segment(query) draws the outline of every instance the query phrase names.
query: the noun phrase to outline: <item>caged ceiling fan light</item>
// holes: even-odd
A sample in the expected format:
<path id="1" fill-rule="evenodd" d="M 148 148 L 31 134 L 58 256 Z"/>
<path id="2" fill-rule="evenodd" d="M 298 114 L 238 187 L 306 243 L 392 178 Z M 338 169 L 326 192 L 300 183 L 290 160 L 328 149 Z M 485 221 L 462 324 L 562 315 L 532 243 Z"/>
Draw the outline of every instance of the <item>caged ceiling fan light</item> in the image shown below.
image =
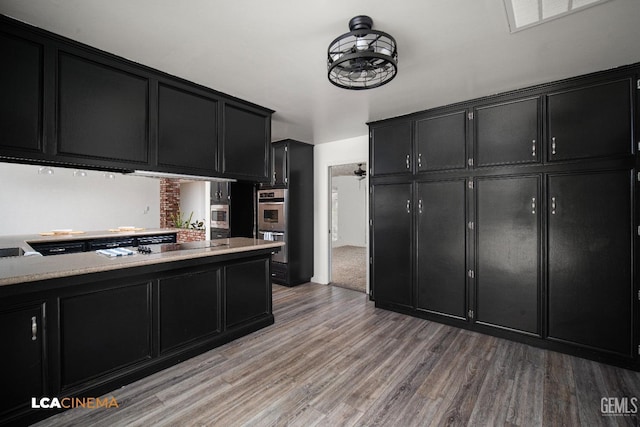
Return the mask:
<path id="1" fill-rule="evenodd" d="M 396 41 L 392 36 L 386 33 L 372 29 L 374 20 L 367 16 L 361 15 L 353 18 L 349 21 L 349 32 L 340 36 L 331 42 L 328 48 L 328 78 L 331 83 L 341 88 L 356 90 L 361 90 L 379 87 L 391 81 L 397 75 L 397 64 L 398 58 Z"/>

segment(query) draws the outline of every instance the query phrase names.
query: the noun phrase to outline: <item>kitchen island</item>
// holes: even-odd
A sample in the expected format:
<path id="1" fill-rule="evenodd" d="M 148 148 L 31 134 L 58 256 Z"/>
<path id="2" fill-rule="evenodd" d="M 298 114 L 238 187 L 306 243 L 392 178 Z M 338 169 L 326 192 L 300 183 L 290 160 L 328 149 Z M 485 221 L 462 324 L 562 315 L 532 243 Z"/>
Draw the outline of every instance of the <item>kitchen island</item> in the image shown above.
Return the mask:
<path id="1" fill-rule="evenodd" d="M 161 251 L 168 245 L 149 245 L 153 253 L 110 258 L 94 251 L 45 257 L 35 256 L 0 258 L 0 337 L 4 349 L 0 375 L 6 385 L 0 392 L 0 422 L 32 422 L 54 414 L 57 410 L 32 408 L 32 398 L 97 397 L 114 389 L 259 329 L 273 324 L 270 261 L 272 253 L 279 250 L 282 243 L 243 238 L 230 238 L 197 245 L 174 246 L 171 251 Z M 29 244 L 22 236 L 18 239 L 0 238 L 0 246 L 10 243 Z"/>

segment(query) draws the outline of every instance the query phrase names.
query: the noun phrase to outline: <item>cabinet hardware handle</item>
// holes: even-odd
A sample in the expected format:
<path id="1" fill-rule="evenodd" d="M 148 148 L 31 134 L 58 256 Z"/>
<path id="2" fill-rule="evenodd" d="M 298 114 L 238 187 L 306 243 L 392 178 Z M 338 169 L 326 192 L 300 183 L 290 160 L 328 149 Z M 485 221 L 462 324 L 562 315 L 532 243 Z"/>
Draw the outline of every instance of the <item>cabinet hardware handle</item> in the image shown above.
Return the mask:
<path id="1" fill-rule="evenodd" d="M 422 167 L 422 163 L 421 158 L 422 156 L 420 152 L 418 155 L 418 167 L 420 168 Z"/>
<path id="2" fill-rule="evenodd" d="M 38 331 L 37 325 L 37 321 L 36 316 L 33 316 L 31 319 L 31 327 L 32 337 L 32 341 L 35 341 L 37 338 L 37 329 Z"/>
<path id="3" fill-rule="evenodd" d="M 552 150 L 552 155 L 555 155 L 556 153 L 556 146 L 557 148 L 556 142 L 556 138 L 554 137 L 552 137 L 552 142 L 551 146 Z"/>
<path id="4" fill-rule="evenodd" d="M 410 156 L 408 153 L 406 156 L 406 168 L 409 169 L 410 169 Z"/>
<path id="5" fill-rule="evenodd" d="M 556 201 L 556 197 L 552 197 L 551 200 L 551 214 L 555 215 L 556 213 L 557 204 Z"/>
<path id="6" fill-rule="evenodd" d="M 409 215 L 411 213 L 410 206 L 410 200 L 407 200 L 406 206 L 406 210 Z"/>
<path id="7" fill-rule="evenodd" d="M 534 196 L 531 201 L 531 206 L 532 214 L 535 214 L 536 212 L 536 199 Z"/>
<path id="8" fill-rule="evenodd" d="M 65 252 L 66 250 L 66 248 L 54 248 L 49 251 L 51 252 Z"/>
<path id="9" fill-rule="evenodd" d="M 423 212 L 423 204 L 422 199 L 419 199 L 418 208 L 419 214 L 422 214 Z"/>
<path id="10" fill-rule="evenodd" d="M 536 139 L 532 140 L 532 157 L 535 157 L 536 155 L 536 140 L 534 140 Z"/>

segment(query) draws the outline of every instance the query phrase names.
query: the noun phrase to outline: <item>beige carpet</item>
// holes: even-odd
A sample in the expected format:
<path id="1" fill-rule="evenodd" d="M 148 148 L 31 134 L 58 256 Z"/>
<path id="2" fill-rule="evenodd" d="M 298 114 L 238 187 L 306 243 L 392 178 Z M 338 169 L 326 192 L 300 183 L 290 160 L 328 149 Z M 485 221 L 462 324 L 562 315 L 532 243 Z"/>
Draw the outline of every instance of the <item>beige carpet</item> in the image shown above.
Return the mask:
<path id="1" fill-rule="evenodd" d="M 331 284 L 337 286 L 359 291 L 366 292 L 366 248 L 354 246 L 341 246 L 332 249 L 332 276 Z"/>

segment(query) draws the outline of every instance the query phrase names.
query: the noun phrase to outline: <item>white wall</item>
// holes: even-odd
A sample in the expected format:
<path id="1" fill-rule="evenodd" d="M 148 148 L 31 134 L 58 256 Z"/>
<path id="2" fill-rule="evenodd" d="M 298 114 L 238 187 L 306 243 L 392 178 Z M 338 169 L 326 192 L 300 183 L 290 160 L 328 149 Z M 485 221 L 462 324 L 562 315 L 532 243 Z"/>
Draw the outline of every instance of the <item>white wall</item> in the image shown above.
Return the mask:
<path id="1" fill-rule="evenodd" d="M 361 136 L 327 143 L 319 144 L 314 146 L 314 275 L 311 280 L 317 283 L 328 284 L 330 275 L 329 267 L 330 239 L 329 232 L 330 196 L 329 183 L 330 185 L 329 167 L 341 164 L 368 162 L 368 135 Z M 368 178 L 362 181 L 368 189 Z M 368 268 L 367 270 L 367 292 L 369 288 Z M 368 223 L 368 208 L 366 222 Z"/>
<path id="2" fill-rule="evenodd" d="M 186 182 L 180 184 L 180 210 L 185 220 L 189 218 L 190 213 L 193 212 L 192 222 L 203 221 L 207 224 L 207 217 L 210 217 L 209 206 L 210 201 L 209 190 L 209 182 L 205 181 L 198 181 L 194 182 Z"/>
<path id="3" fill-rule="evenodd" d="M 115 173 L 115 179 L 105 179 L 102 172 L 87 171 L 87 177 L 73 177 L 74 169 L 54 168 L 54 175 L 38 175 L 39 166 L 0 163 L 0 235 L 33 234 L 54 229 L 95 230 L 104 230 L 120 226 L 133 226 L 147 228 L 159 228 L 159 179 L 129 176 Z"/>
<path id="4" fill-rule="evenodd" d="M 333 242 L 333 247 L 343 246 L 347 245 L 354 246 L 366 246 L 367 222 L 367 186 L 365 180 L 360 181 L 358 176 L 340 176 L 332 178 L 332 187 L 337 188 L 338 196 L 338 239 Z"/>

